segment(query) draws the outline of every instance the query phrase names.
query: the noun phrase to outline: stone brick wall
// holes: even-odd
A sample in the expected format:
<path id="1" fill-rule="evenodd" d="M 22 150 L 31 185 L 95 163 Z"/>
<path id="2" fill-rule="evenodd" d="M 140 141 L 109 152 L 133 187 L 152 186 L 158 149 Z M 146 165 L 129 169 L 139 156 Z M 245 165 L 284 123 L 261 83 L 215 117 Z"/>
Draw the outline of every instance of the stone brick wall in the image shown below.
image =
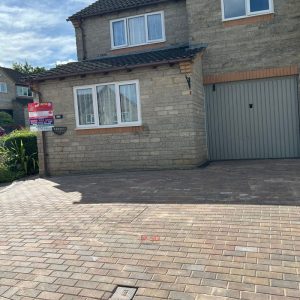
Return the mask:
<path id="1" fill-rule="evenodd" d="M 299 64 L 300 58 L 300 32 L 299 28 L 300 10 L 300 0 L 274 0 L 275 15 L 248 18 L 236 21 L 222 22 L 221 0 L 206 0 L 202 1 L 192 0 L 172 2 L 142 8 L 129 10 L 116 14 L 99 17 L 93 17 L 84 21 L 83 25 L 88 59 L 105 54 L 118 54 L 120 50 L 111 51 L 111 45 L 109 20 L 147 12 L 165 10 L 166 34 L 167 42 L 163 44 L 152 45 L 159 47 L 172 44 L 187 42 L 194 44 L 207 43 L 208 48 L 203 61 L 204 75 L 241 71 L 282 67 Z M 77 29 L 78 58 L 82 60 L 82 43 L 80 29 Z M 126 50 L 133 51 L 139 50 L 138 46 Z"/>
<path id="2" fill-rule="evenodd" d="M 193 118 L 194 126 L 195 130 L 195 134 L 197 149 L 198 159 L 201 161 L 206 161 L 208 158 L 207 137 L 206 126 L 206 121 L 205 98 L 205 93 L 203 85 L 202 62 L 202 54 L 199 54 L 194 60 L 192 68 L 191 81 L 191 86 L 192 96 L 194 107 L 194 111 L 191 117 Z"/>
<path id="3" fill-rule="evenodd" d="M 284 67 L 300 63 L 300 32 L 299 28 L 300 18 L 300 1 L 296 0 L 274 0 L 275 15 L 271 18 L 266 18 L 262 20 L 257 19 L 253 24 L 231 24 L 231 26 L 226 26 L 227 22 L 222 22 L 221 0 L 207 0 L 203 1 L 191 0 L 187 0 L 188 21 L 190 30 L 189 37 L 191 43 L 208 43 L 208 47 L 203 60 L 203 69 L 204 75 L 208 75 L 231 72 L 271 68 Z"/>
<path id="4" fill-rule="evenodd" d="M 125 71 L 114 72 L 107 75 L 90 75 L 85 78 L 76 77 L 60 81 L 56 80 L 41 83 L 39 88 L 42 94 L 46 96 L 47 101 L 53 101 L 56 114 L 63 114 L 65 118 L 56 121 L 56 126 L 68 126 L 68 132 L 62 136 L 55 135 L 51 132 L 46 133 L 47 157 L 50 174 L 94 172 L 101 170 L 142 169 L 180 168 L 195 166 L 206 160 L 206 146 L 201 144 L 205 142 L 204 133 L 204 121 L 199 119 L 204 115 L 202 88 L 200 82 L 201 75 L 199 71 L 194 73 L 195 89 L 199 88 L 201 92 L 195 91 L 194 95 L 190 93 L 185 76 L 177 65 L 171 66 L 167 65 L 154 68 L 138 68 L 129 73 Z M 140 87 L 143 130 L 135 132 L 112 132 L 96 134 L 92 130 L 90 134 L 79 134 L 75 127 L 75 113 L 73 95 L 73 86 L 119 81 L 134 80 L 140 79 Z M 43 154 L 40 139 L 40 161 L 43 162 Z M 43 174 L 43 167 L 41 163 L 41 171 Z"/>
<path id="5" fill-rule="evenodd" d="M 206 0 L 202 1 L 192 0 L 186 0 L 189 28 L 189 40 L 191 44 L 207 43 L 208 47 L 203 58 L 203 73 L 205 81 L 212 83 L 213 79 L 217 80 L 219 76 L 227 81 L 236 77 L 241 77 L 235 80 L 246 80 L 240 73 L 251 75 L 258 71 L 257 78 L 265 73 L 265 77 L 272 77 L 274 72 L 284 74 L 284 70 L 291 69 L 290 75 L 299 74 L 300 66 L 300 1 L 296 0 L 274 0 L 274 15 L 267 17 L 255 17 L 242 20 L 223 22 L 222 19 L 221 0 Z M 300 75 L 298 93 L 300 98 Z M 298 67 L 298 71 L 293 71 Z"/>
<path id="6" fill-rule="evenodd" d="M 187 43 L 188 41 L 188 25 L 186 7 L 185 1 L 180 0 L 178 1 L 172 1 L 151 6 L 136 9 L 132 9 L 117 13 L 101 16 L 92 17 L 84 20 L 82 25 L 84 33 L 84 37 L 88 60 L 106 54 L 118 54 L 119 50 L 111 51 L 110 20 L 158 11 L 164 11 L 165 17 L 166 43 L 150 44 L 155 47 L 159 48 L 174 44 Z M 80 32 L 80 28 L 76 28 L 76 34 L 78 53 L 78 59 L 82 60 L 83 55 L 82 40 L 82 36 Z M 126 48 L 130 51 L 135 51 L 140 50 L 140 47 Z"/>
<path id="7" fill-rule="evenodd" d="M 0 93 L 0 109 L 4 109 L 11 110 L 13 109 L 12 100 L 16 98 L 16 88 L 15 84 L 5 73 L 0 70 L 0 82 L 6 82 L 7 86 L 8 93 Z"/>

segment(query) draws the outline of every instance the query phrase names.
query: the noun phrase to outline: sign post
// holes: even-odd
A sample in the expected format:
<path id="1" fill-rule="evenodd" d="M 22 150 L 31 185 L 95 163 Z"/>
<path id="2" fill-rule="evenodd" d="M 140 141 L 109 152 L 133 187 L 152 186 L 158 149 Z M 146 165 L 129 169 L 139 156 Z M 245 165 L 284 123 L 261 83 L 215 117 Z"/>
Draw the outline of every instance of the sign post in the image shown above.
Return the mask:
<path id="1" fill-rule="evenodd" d="M 29 121 L 30 125 L 30 130 L 33 131 L 37 132 L 38 131 L 42 133 L 42 145 L 43 153 L 44 171 L 46 176 L 48 176 L 47 160 L 46 155 L 47 157 L 46 148 L 46 139 L 45 132 L 47 131 L 51 131 L 54 126 L 54 118 L 53 105 L 51 102 L 41 103 L 36 102 L 28 104 Z"/>
<path id="2" fill-rule="evenodd" d="M 54 126 L 54 118 L 53 105 L 50 101 L 46 103 L 29 103 L 28 106 L 30 129 L 32 131 L 51 131 Z"/>

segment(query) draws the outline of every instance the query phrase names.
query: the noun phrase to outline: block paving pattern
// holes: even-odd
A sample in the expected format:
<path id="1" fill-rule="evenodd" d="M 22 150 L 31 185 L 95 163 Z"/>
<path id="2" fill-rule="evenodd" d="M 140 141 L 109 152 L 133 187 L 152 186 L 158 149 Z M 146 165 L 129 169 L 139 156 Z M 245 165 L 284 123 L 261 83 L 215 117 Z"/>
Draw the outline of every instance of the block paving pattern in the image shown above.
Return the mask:
<path id="1" fill-rule="evenodd" d="M 215 163 L 205 169 L 174 171 L 122 173 L 40 179 L 33 179 L 18 183 L 10 188 L 0 191 L 0 299 L 39 299 L 50 300 L 109 299 L 117 285 L 139 287 L 134 300 L 167 299 L 179 300 L 240 299 L 274 300 L 283 299 L 300 299 L 300 209 L 299 205 L 300 185 L 300 160 L 285 161 L 235 162 Z M 282 205 L 263 205 L 265 201 L 281 201 Z M 203 201 L 214 197 L 215 202 Z"/>

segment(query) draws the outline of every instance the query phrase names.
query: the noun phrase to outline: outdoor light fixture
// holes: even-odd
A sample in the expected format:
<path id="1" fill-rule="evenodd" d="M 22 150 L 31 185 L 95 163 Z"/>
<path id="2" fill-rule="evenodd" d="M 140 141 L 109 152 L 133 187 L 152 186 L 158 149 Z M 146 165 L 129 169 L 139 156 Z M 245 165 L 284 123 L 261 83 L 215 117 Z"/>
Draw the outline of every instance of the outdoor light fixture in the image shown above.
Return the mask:
<path id="1" fill-rule="evenodd" d="M 185 75 L 186 80 L 189 88 L 190 94 L 191 95 L 192 95 L 191 82 L 191 77 L 187 75 Z"/>
<path id="2" fill-rule="evenodd" d="M 187 75 L 185 77 L 188 84 L 189 89 L 191 90 L 191 77 Z"/>

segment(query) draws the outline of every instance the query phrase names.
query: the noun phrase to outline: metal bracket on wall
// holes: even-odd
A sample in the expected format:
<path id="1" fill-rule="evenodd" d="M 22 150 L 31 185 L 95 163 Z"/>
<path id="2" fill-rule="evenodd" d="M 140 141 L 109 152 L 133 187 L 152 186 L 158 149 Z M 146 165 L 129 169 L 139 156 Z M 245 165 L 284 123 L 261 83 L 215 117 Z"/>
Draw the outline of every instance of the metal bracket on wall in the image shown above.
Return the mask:
<path id="1" fill-rule="evenodd" d="M 52 130 L 56 135 L 60 135 L 60 136 L 66 133 L 67 129 L 67 127 L 53 127 Z"/>

